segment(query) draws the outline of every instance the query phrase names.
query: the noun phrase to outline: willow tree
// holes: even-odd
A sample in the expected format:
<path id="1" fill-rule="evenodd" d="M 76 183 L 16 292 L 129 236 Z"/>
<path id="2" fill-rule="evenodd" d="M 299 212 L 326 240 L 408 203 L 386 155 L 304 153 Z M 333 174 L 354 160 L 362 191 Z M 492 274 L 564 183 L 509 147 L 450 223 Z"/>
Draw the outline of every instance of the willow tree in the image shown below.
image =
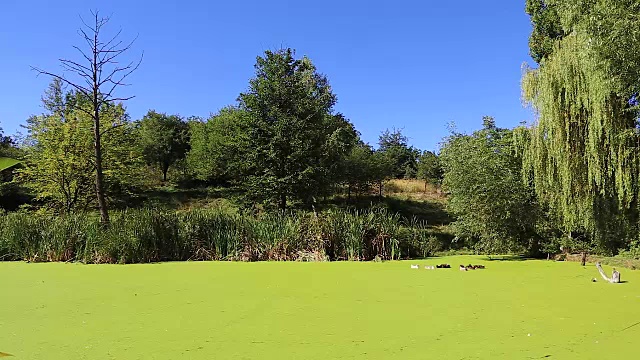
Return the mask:
<path id="1" fill-rule="evenodd" d="M 523 80 L 523 92 L 525 100 L 531 104 L 537 115 L 537 122 L 527 131 L 526 144 L 524 151 L 524 165 L 538 195 L 558 215 L 562 226 L 569 234 L 582 233 L 602 249 L 614 250 L 621 242 L 637 232 L 638 216 L 637 205 L 638 201 L 639 139 L 636 126 L 637 112 L 630 102 L 628 88 L 617 74 L 615 67 L 596 47 L 597 42 L 585 31 L 572 31 L 569 35 L 556 43 L 553 53 L 541 63 L 538 69 L 526 71 Z"/>

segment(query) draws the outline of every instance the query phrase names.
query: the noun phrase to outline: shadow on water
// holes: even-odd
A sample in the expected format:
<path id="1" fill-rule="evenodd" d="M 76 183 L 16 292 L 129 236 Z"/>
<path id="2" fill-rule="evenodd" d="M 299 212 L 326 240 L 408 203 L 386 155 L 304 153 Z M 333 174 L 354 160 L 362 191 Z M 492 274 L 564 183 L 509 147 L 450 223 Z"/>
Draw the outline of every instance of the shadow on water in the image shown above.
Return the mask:
<path id="1" fill-rule="evenodd" d="M 532 258 L 524 256 L 518 255 L 499 255 L 497 256 L 485 256 L 484 255 L 483 260 L 490 261 L 522 261 L 531 260 Z"/>

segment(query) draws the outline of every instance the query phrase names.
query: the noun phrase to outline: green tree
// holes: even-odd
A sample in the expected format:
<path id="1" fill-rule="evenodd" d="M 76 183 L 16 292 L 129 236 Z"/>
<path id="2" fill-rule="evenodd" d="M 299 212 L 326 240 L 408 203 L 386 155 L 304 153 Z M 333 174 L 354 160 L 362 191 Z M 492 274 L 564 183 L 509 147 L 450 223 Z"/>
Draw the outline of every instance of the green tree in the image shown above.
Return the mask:
<path id="1" fill-rule="evenodd" d="M 393 152 L 384 151 L 379 149 L 374 152 L 370 158 L 370 163 L 368 167 L 371 178 L 371 182 L 377 186 L 379 198 L 382 198 L 384 194 L 384 187 L 387 181 L 397 177 L 397 174 L 395 173 L 397 162 L 396 163 L 397 158 L 393 157 Z"/>
<path id="2" fill-rule="evenodd" d="M 14 159 L 19 157 L 19 149 L 15 148 L 17 147 L 13 138 L 5 135 L 1 126 L 0 127 L 0 157 L 14 158 Z"/>
<path id="3" fill-rule="evenodd" d="M 292 49 L 283 49 L 273 52 L 267 50 L 263 56 L 257 58 L 255 77 L 250 82 L 249 90 L 239 95 L 240 107 L 247 112 L 249 133 L 248 138 L 250 146 L 245 155 L 246 160 L 244 183 L 248 195 L 255 200 L 268 200 L 277 203 L 280 209 L 286 209 L 288 199 L 298 200 L 311 204 L 327 187 L 326 182 L 331 171 L 327 165 L 327 148 L 334 137 L 335 128 L 331 125 L 335 120 L 330 116 L 336 99 L 325 76 L 319 74 L 309 58 L 295 59 Z"/>
<path id="4" fill-rule="evenodd" d="M 189 126 L 182 118 L 177 115 L 169 115 L 151 110 L 138 122 L 139 138 L 139 143 L 146 162 L 150 165 L 158 165 L 162 173 L 163 182 L 167 180 L 167 174 L 171 166 L 177 161 L 184 159 L 189 149 Z"/>
<path id="5" fill-rule="evenodd" d="M 417 177 L 425 182 L 425 192 L 428 183 L 436 185 L 441 183 L 443 175 L 443 172 L 439 157 L 433 152 L 429 151 L 424 151 L 418 159 L 417 164 Z"/>
<path id="6" fill-rule="evenodd" d="M 328 115 L 325 119 L 325 130 L 327 134 L 326 140 L 322 146 L 322 155 L 320 158 L 320 167 L 324 169 L 323 176 L 318 183 L 319 187 L 318 192 L 322 195 L 330 195 L 335 192 L 335 186 L 345 182 L 346 172 L 351 171 L 346 168 L 346 159 L 350 156 L 352 149 L 361 142 L 359 133 L 348 119 L 342 114 L 339 113 L 334 115 Z"/>
<path id="7" fill-rule="evenodd" d="M 248 138 L 249 134 L 249 124 L 246 111 L 235 107 L 229 106 L 221 110 L 206 121 L 199 119 L 193 119 L 189 120 L 190 134 L 190 150 L 187 156 L 187 164 L 191 172 L 200 180 L 219 183 L 241 183 L 241 176 L 245 170 L 245 160 L 244 154 L 250 146 Z"/>
<path id="8" fill-rule="evenodd" d="M 638 233 L 638 187 L 640 159 L 638 155 L 640 141 L 637 130 L 638 109 L 636 100 L 640 81 L 640 58 L 637 50 L 640 43 L 640 30 L 637 25 L 639 1 L 622 1 L 600 0 L 578 1 L 553 1 L 562 25 L 568 35 L 556 42 L 551 53 L 538 69 L 528 71 L 522 80 L 525 99 L 530 102 L 538 117 L 532 127 L 523 133 L 524 163 L 527 177 L 531 177 L 539 198 L 550 207 L 560 220 L 566 234 L 585 234 L 601 250 L 612 252 L 628 243 Z"/>
<path id="9" fill-rule="evenodd" d="M 2 127 L 0 125 L 0 208 L 14 207 L 17 202 L 15 198 L 19 190 L 19 186 L 12 182 L 14 171 L 20 163 L 17 159 L 21 157 L 20 151 L 16 146 L 15 141 L 9 136 L 4 135 Z M 11 195 L 14 195 L 13 199 Z"/>
<path id="10" fill-rule="evenodd" d="M 556 41 L 562 39 L 565 35 L 556 6 L 553 0 L 526 0 L 525 11 L 530 17 L 532 25 L 532 32 L 529 39 L 530 55 L 538 64 L 546 58 L 553 52 Z"/>
<path id="11" fill-rule="evenodd" d="M 100 221 L 104 224 L 109 223 L 108 205 L 106 199 L 108 195 L 105 183 L 105 171 L 103 164 L 102 136 L 105 131 L 110 131 L 104 125 L 109 123 L 100 118 L 104 108 L 114 107 L 116 103 L 125 101 L 133 97 L 118 97 L 114 92 L 119 88 L 127 85 L 126 80 L 140 65 L 142 58 L 137 62 L 121 63 L 122 57 L 131 47 L 134 42 L 124 45 L 119 39 L 120 32 L 107 41 L 103 37 L 103 28 L 110 22 L 110 17 L 101 17 L 98 12 L 91 11 L 92 18 L 89 24 L 82 19 L 83 26 L 77 31 L 86 47 L 82 48 L 75 45 L 81 56 L 79 60 L 60 59 L 61 66 L 67 74 L 63 75 L 56 74 L 33 67 L 40 74 L 47 75 L 60 82 L 70 86 L 77 92 L 82 95 L 82 105 L 75 109 L 82 112 L 91 117 L 93 124 L 92 143 L 94 155 L 95 193 L 100 213 Z"/>
<path id="12" fill-rule="evenodd" d="M 440 158 L 444 171 L 443 187 L 449 194 L 448 210 L 456 217 L 453 226 L 456 236 L 474 242 L 481 251 L 491 253 L 502 253 L 530 249 L 541 240 L 537 230 L 543 213 L 537 203 L 533 190 L 522 182 L 522 161 L 516 154 L 511 131 L 492 126 L 492 118 L 485 118 L 485 128 L 468 135 L 454 133 L 446 141 L 441 150 Z"/>
<path id="13" fill-rule="evenodd" d="M 46 113 L 40 116 L 32 116 L 27 122 L 28 138 L 24 166 L 18 173 L 18 179 L 34 192 L 37 198 L 56 210 L 65 213 L 85 209 L 96 204 L 96 199 L 93 194 L 95 164 L 94 151 L 92 139 L 93 127 L 92 119 L 85 110 L 90 109 L 90 101 L 79 92 L 65 92 L 60 81 L 53 80 L 43 100 Z M 133 128 L 122 105 L 113 105 L 109 104 L 102 107 L 100 116 L 106 121 L 101 131 L 103 135 L 103 144 L 105 189 L 109 190 L 111 201 L 116 201 L 115 196 L 129 191 L 137 182 L 139 171 L 135 171 L 140 158 L 135 151 Z"/>
<path id="14" fill-rule="evenodd" d="M 403 135 L 401 130 L 393 129 L 392 131 L 388 130 L 383 131 L 379 137 L 379 151 L 384 152 L 386 156 L 391 162 L 391 175 L 395 178 L 401 178 L 406 177 L 411 178 L 415 178 L 417 171 L 417 158 L 419 155 L 419 151 L 413 147 L 408 145 L 408 138 L 404 135 Z"/>
<path id="15" fill-rule="evenodd" d="M 347 196 L 350 200 L 353 192 L 358 196 L 369 191 L 373 180 L 373 171 L 372 167 L 373 163 L 372 156 L 373 158 L 374 151 L 371 146 L 360 141 L 360 142 L 353 146 L 348 155 L 343 161 L 343 170 L 342 174 L 344 183 L 347 187 Z"/>

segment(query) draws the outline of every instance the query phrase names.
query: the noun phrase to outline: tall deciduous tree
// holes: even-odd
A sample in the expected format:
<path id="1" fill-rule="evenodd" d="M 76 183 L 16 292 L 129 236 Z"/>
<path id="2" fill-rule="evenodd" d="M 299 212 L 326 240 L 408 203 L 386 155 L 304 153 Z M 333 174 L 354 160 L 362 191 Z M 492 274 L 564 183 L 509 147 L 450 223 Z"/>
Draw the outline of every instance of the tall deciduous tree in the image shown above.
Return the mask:
<path id="1" fill-rule="evenodd" d="M 411 178 L 415 178 L 417 170 L 417 158 L 419 155 L 419 151 L 413 147 L 408 145 L 408 138 L 403 134 L 401 130 L 393 129 L 392 131 L 388 130 L 383 131 L 379 137 L 379 146 L 378 151 L 385 153 L 386 158 L 391 162 L 391 173 L 392 177 L 399 178 L 406 177 Z"/>
<path id="2" fill-rule="evenodd" d="M 287 208 L 287 198 L 312 203 L 325 187 L 323 183 L 329 170 L 326 165 L 327 143 L 331 141 L 335 128 L 330 125 L 335 121 L 330 117 L 336 100 L 326 77 L 317 72 L 315 67 L 309 58 L 296 59 L 291 48 L 275 51 L 266 51 L 264 55 L 257 58 L 255 77 L 250 82 L 249 90 L 239 96 L 240 106 L 247 112 L 249 127 L 248 141 L 251 145 L 246 154 L 246 167 L 244 183 L 250 195 L 255 199 L 276 201 L 281 210 Z"/>
<path id="3" fill-rule="evenodd" d="M 102 224 L 109 223 L 108 207 L 105 194 L 102 143 L 102 136 L 106 130 L 101 124 L 101 112 L 102 108 L 111 104 L 128 100 L 133 97 L 119 97 L 114 93 L 118 88 L 127 85 L 124 80 L 137 69 L 143 59 L 120 66 L 119 59 L 133 46 L 133 41 L 125 45 L 119 40 L 120 30 L 111 38 L 104 39 L 103 29 L 109 22 L 109 17 L 103 17 L 97 12 L 91 11 L 92 17 L 89 24 L 83 21 L 83 25 L 78 32 L 88 49 L 84 50 L 78 46 L 73 46 L 81 55 L 80 60 L 60 59 L 61 64 L 65 71 L 62 75 L 56 74 L 34 67 L 38 73 L 50 76 L 70 86 L 81 95 L 90 101 L 91 108 L 77 107 L 77 110 L 85 113 L 92 118 L 93 126 L 93 140 L 95 176 L 95 191 Z M 68 78 L 66 74 L 70 74 L 75 78 Z"/>
<path id="4" fill-rule="evenodd" d="M 318 193 L 326 196 L 335 192 L 335 185 L 339 184 L 344 182 L 345 173 L 347 170 L 345 160 L 350 154 L 352 148 L 360 142 L 360 135 L 351 122 L 342 114 L 339 113 L 334 115 L 328 115 L 325 119 L 325 130 L 327 134 L 326 140 L 322 146 L 322 154 L 319 165 L 324 169 L 318 182 L 320 186 Z"/>
<path id="5" fill-rule="evenodd" d="M 189 121 L 190 131 L 190 150 L 187 156 L 187 164 L 190 170 L 199 180 L 220 183 L 239 183 L 242 175 L 245 170 L 246 160 L 243 155 L 250 147 L 248 140 L 249 125 L 247 111 L 231 106 L 222 109 L 207 120 L 193 119 Z"/>
<path id="6" fill-rule="evenodd" d="M 342 178 L 347 187 L 347 196 L 350 200 L 353 193 L 357 195 L 368 192 L 371 186 L 373 179 L 373 171 L 372 167 L 373 163 L 372 156 L 373 158 L 374 151 L 371 146 L 362 142 L 360 142 L 353 146 L 348 155 L 343 161 L 343 167 Z"/>
<path id="7" fill-rule="evenodd" d="M 428 182 L 435 185 L 440 184 L 443 174 L 442 168 L 439 157 L 434 152 L 430 151 L 424 151 L 418 159 L 417 168 L 417 177 L 425 182 L 425 192 Z"/>
<path id="8" fill-rule="evenodd" d="M 453 227 L 457 236 L 474 242 L 481 251 L 491 253 L 501 253 L 530 249 L 539 239 L 537 228 L 543 213 L 537 204 L 533 190 L 521 181 L 521 171 L 522 167 L 521 160 L 516 154 L 511 131 L 491 126 L 491 122 L 485 121 L 485 128 L 470 135 L 453 133 L 447 140 L 441 150 L 440 157 L 444 171 L 443 186 L 449 194 L 448 210 L 456 217 Z"/>
<path id="9" fill-rule="evenodd" d="M 393 170 L 396 169 L 397 159 L 392 156 L 392 152 L 383 151 L 379 149 L 370 157 L 369 169 L 372 181 L 378 188 L 378 194 L 381 199 L 384 194 L 384 187 L 387 181 L 398 176 Z"/>
<path id="10" fill-rule="evenodd" d="M 530 17 L 533 28 L 529 39 L 530 55 L 538 64 L 546 58 L 553 52 L 556 41 L 560 40 L 566 35 L 561 23 L 557 8 L 553 0 L 526 0 L 525 11 Z"/>
<path id="11" fill-rule="evenodd" d="M 159 166 L 162 173 L 163 181 L 167 181 L 167 174 L 169 169 L 176 161 L 184 159 L 189 149 L 189 126 L 179 115 L 169 115 L 151 110 L 138 122 L 139 138 L 139 142 L 141 149 L 146 161 L 149 165 L 155 165 Z"/>

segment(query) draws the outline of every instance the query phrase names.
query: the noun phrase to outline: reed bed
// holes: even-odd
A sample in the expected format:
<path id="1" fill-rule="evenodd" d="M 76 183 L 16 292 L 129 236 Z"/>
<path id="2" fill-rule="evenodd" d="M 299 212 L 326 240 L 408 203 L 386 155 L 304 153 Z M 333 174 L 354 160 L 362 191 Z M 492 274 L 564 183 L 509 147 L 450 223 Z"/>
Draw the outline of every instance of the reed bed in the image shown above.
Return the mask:
<path id="1" fill-rule="evenodd" d="M 21 260 L 36 262 L 59 261 L 74 261 L 88 263 L 143 263 L 167 261 L 205 260 L 254 261 L 335 261 L 340 260 L 363 261 L 378 259 L 386 260 L 425 257 L 439 250 L 437 242 L 427 229 L 426 224 L 417 221 L 403 222 L 398 215 L 382 210 L 352 212 L 346 211 L 329 211 L 319 214 L 299 212 L 286 214 L 266 214 L 256 215 L 236 213 L 213 209 L 202 209 L 183 211 L 144 209 L 114 212 L 109 226 L 101 226 L 94 214 L 78 214 L 67 216 L 57 216 L 28 213 L 11 213 L 0 215 L 0 260 L 10 261 Z"/>

